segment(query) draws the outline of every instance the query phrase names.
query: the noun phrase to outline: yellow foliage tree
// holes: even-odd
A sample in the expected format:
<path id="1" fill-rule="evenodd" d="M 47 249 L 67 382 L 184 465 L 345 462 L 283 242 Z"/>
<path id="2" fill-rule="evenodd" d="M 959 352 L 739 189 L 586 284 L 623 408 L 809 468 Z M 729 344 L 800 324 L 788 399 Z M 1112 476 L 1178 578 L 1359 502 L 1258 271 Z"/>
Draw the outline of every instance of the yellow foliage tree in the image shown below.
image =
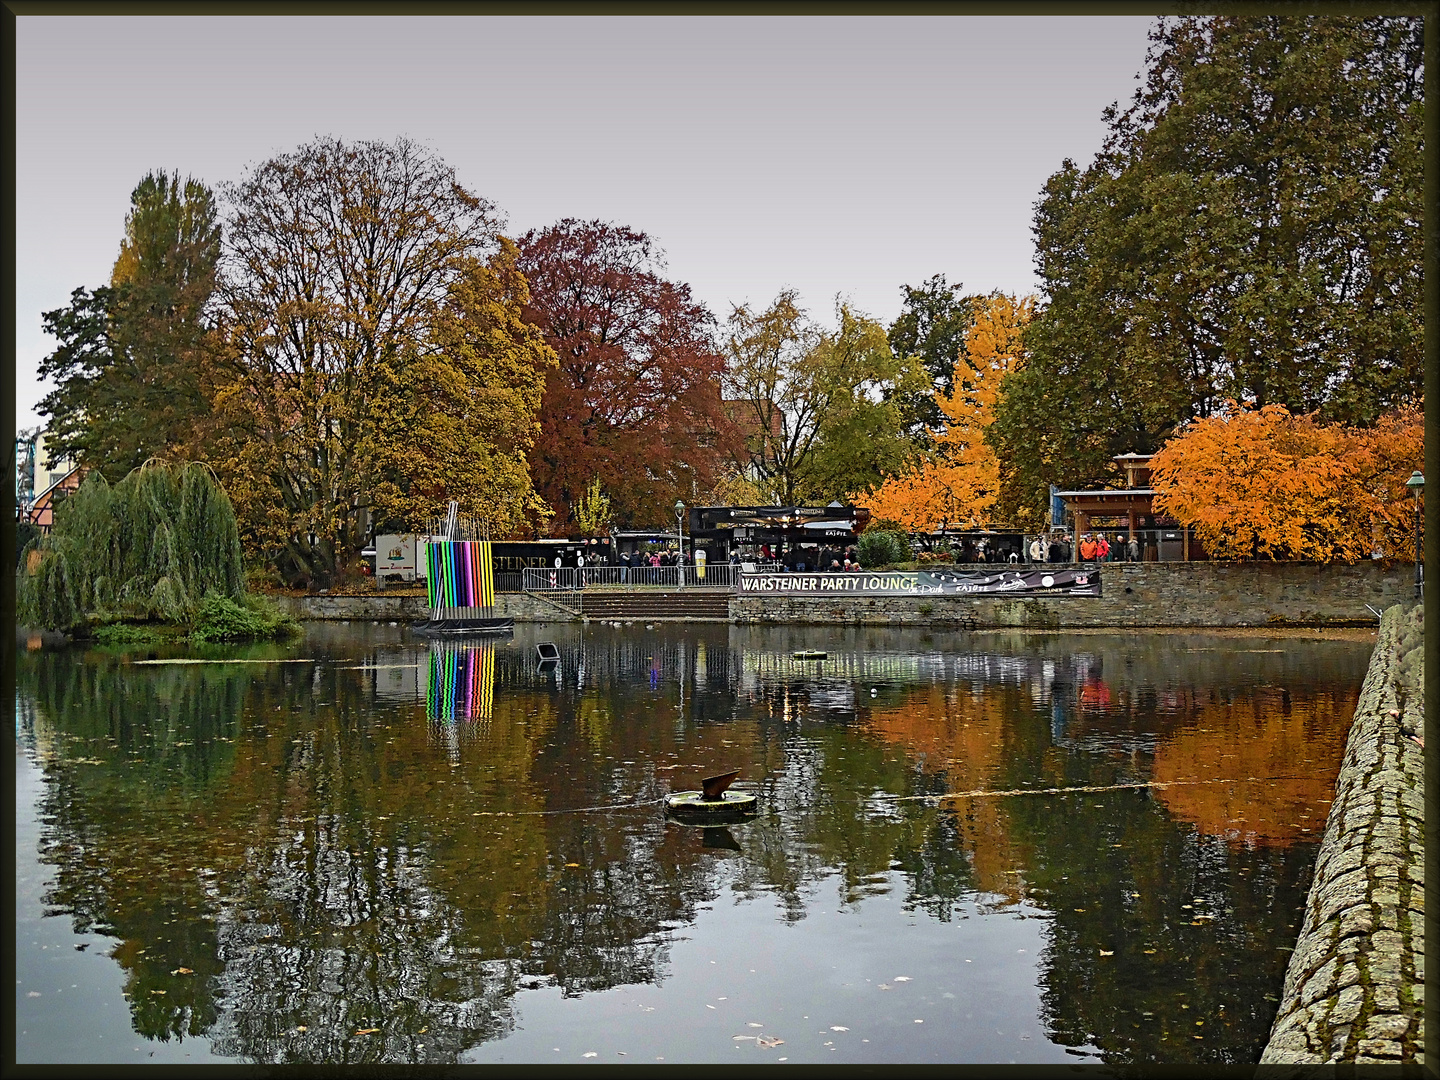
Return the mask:
<path id="1" fill-rule="evenodd" d="M 540 331 L 521 317 L 529 288 L 516 266 L 516 245 L 502 236 L 498 253 L 487 262 L 471 261 L 453 286 L 427 344 L 405 363 L 387 367 L 383 391 L 376 394 L 377 413 L 387 419 L 375 425 L 365 448 L 375 482 L 369 494 L 376 518 L 402 521 L 412 525 L 442 516 L 449 499 L 458 501 L 459 511 L 485 524 L 494 536 L 514 535 L 549 520 L 550 508 L 533 489 L 527 460 L 538 432 L 545 370 L 557 362 Z"/>
<path id="2" fill-rule="evenodd" d="M 1321 422 L 1315 414 L 1293 415 L 1281 404 L 1257 409 L 1230 401 L 1222 414 L 1192 422 L 1150 461 L 1156 509 L 1193 528 L 1213 557 L 1353 562 L 1377 551 L 1388 558 L 1409 553 L 1412 508 L 1405 482 L 1423 459 L 1423 418 L 1418 407 L 1395 410 L 1369 431 Z"/>
<path id="3" fill-rule="evenodd" d="M 1023 332 L 1034 311 L 1034 297 L 1018 298 L 995 292 L 978 304 L 955 367 L 954 389 L 949 395 L 937 394 L 936 399 L 946 419 L 946 430 L 937 437 L 935 453 L 907 472 L 888 479 L 866 499 L 873 516 L 890 519 L 913 531 L 933 531 L 941 527 L 982 527 L 990 523 L 1000 484 L 999 462 L 983 436 L 994 417 L 1003 376 L 1020 368 L 1024 361 Z"/>

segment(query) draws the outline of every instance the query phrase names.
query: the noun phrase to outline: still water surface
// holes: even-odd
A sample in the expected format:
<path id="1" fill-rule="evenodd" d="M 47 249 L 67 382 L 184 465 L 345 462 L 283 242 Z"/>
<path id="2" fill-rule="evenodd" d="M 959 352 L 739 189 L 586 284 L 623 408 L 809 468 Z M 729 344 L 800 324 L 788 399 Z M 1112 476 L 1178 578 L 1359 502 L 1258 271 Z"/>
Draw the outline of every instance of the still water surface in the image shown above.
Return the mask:
<path id="1" fill-rule="evenodd" d="M 1371 640 L 1202 634 L 1070 635 L 656 625 L 519 627 L 512 640 L 462 647 L 415 641 L 403 626 L 316 624 L 295 645 L 191 650 L 23 649 L 18 661 L 16 1042 L 19 1062 L 231 1061 L 280 1062 L 1256 1062 L 1268 1034 Z M 657 800 L 731 767 L 762 800 L 760 817 L 725 830 L 666 823 Z M 535 643 L 560 645 L 559 669 L 537 670 Z M 827 650 L 825 662 L 793 660 L 799 649 Z"/>

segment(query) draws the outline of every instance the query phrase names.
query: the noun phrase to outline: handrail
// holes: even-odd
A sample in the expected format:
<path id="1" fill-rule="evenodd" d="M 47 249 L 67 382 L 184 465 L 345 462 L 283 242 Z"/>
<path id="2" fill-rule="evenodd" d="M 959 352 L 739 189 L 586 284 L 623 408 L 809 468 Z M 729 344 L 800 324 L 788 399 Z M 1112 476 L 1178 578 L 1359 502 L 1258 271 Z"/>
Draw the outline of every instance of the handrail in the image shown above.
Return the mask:
<path id="1" fill-rule="evenodd" d="M 735 589 L 742 566 L 725 563 L 704 566 L 702 578 L 700 568 L 693 564 L 681 566 L 622 566 L 600 565 L 580 567 L 528 567 L 523 570 L 522 588 L 528 593 L 573 592 L 591 588 L 645 589 L 650 588 L 712 588 Z M 762 564 L 755 568 L 762 572 L 774 572 L 781 569 L 777 564 Z"/>

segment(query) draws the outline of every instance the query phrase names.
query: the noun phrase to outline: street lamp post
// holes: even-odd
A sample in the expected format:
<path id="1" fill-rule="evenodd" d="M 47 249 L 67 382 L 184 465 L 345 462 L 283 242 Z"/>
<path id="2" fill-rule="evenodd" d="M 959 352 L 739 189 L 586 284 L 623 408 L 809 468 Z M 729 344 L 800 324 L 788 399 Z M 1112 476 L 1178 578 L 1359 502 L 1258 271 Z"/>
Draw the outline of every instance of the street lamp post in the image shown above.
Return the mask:
<path id="1" fill-rule="evenodd" d="M 1423 594 L 1420 498 L 1424 487 L 1424 478 L 1421 472 L 1416 469 L 1406 484 L 1414 496 L 1415 568 L 1414 598 L 1420 600 Z"/>
<path id="2" fill-rule="evenodd" d="M 684 572 L 683 568 L 684 562 L 684 557 L 683 516 L 685 511 L 685 505 L 682 500 L 677 499 L 675 506 L 675 511 L 677 519 L 677 536 L 678 538 L 680 559 L 682 568 L 680 572 L 681 579 L 683 583 Z"/>

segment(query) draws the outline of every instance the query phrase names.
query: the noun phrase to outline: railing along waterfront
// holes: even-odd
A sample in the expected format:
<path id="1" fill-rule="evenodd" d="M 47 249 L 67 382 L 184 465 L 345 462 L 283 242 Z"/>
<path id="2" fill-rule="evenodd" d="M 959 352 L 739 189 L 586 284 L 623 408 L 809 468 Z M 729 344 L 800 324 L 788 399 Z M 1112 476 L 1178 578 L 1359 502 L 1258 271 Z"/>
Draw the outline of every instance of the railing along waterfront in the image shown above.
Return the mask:
<path id="1" fill-rule="evenodd" d="M 646 588 L 735 588 L 741 566 L 720 563 L 705 566 L 701 577 L 700 568 L 693 565 L 677 566 L 615 566 L 603 565 L 580 567 L 538 568 L 531 567 L 523 569 L 523 587 L 526 592 L 574 591 L 596 587 L 641 589 Z M 777 572 L 784 569 L 777 564 L 761 564 L 754 568 L 760 572 Z"/>

